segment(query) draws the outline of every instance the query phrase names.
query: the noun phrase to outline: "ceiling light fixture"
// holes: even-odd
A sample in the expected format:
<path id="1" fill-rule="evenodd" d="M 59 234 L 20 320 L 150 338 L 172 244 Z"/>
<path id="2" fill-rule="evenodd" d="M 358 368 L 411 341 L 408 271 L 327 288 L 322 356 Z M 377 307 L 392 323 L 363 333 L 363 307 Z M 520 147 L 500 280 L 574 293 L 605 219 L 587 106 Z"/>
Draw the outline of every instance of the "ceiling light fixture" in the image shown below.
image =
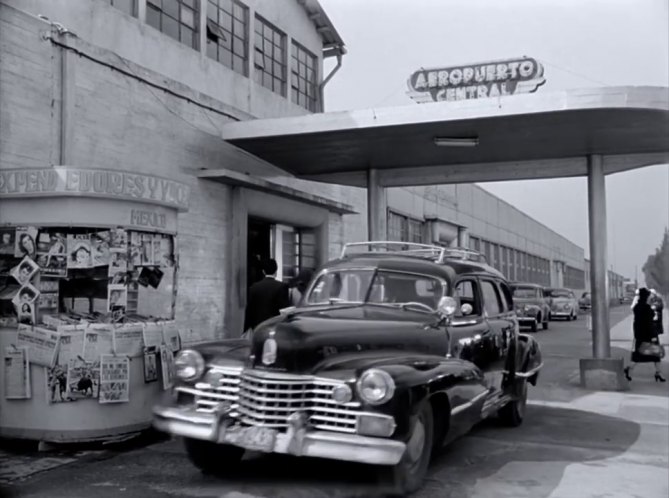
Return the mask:
<path id="1" fill-rule="evenodd" d="M 473 138 L 454 138 L 440 137 L 436 137 L 433 139 L 435 146 L 450 147 L 473 147 L 479 145 L 479 140 L 477 137 Z"/>

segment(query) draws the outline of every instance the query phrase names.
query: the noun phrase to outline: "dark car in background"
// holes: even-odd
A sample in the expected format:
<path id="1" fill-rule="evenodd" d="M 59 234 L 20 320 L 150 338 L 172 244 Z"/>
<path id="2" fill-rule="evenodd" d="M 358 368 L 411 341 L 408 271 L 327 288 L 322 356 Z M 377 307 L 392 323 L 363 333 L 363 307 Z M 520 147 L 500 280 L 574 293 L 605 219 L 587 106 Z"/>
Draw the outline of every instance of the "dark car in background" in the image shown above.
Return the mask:
<path id="1" fill-rule="evenodd" d="M 574 292 L 569 289 L 563 288 L 545 288 L 544 294 L 550 305 L 551 315 L 551 319 L 562 318 L 566 320 L 577 320 L 579 312 L 579 304 L 575 296 Z"/>
<path id="2" fill-rule="evenodd" d="M 347 244 L 340 259 L 328 263 L 315 274 L 300 305 L 258 325 L 247 339 L 230 339 L 194 346 L 181 351 L 175 360 L 177 381 L 170 402 L 154 408 L 154 427 L 183 438 L 190 461 L 204 472 L 234 473 L 246 450 L 343 460 L 376 465 L 382 482 L 403 497 L 422 485 L 432 455 L 445 444 L 462 435 L 483 419 L 495 416 L 509 426 L 520 426 L 525 414 L 528 383 L 536 384 L 542 363 L 540 348 L 532 336 L 519 333 L 510 287 L 502 274 L 492 267 L 457 256 L 451 259 L 443 248 L 418 244 L 367 243 Z"/>
<path id="3" fill-rule="evenodd" d="M 579 300 L 579 306 L 580 310 L 588 311 L 591 310 L 592 305 L 591 302 L 591 293 L 589 292 L 584 292 Z"/>
<path id="4" fill-rule="evenodd" d="M 544 295 L 544 290 L 542 286 L 532 283 L 514 282 L 510 284 L 513 294 L 513 301 L 520 326 L 529 326 L 532 332 L 536 332 L 540 324 L 545 331 L 549 328 L 549 323 L 551 314 L 551 310 L 547 300 Z"/>

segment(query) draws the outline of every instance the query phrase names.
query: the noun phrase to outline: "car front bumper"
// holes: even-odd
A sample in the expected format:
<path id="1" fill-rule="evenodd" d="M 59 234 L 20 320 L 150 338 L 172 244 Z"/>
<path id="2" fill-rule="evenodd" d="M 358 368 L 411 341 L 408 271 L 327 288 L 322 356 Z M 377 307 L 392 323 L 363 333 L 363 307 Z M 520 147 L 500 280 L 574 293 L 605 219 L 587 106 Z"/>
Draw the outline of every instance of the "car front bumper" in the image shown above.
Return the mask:
<path id="1" fill-rule="evenodd" d="M 391 439 L 327 431 L 311 430 L 303 426 L 289 426 L 288 431 L 277 433 L 269 452 L 300 456 L 324 458 L 381 465 L 395 465 L 400 461 L 406 449 L 405 443 Z M 154 415 L 153 424 L 156 429 L 175 435 L 225 444 L 230 444 L 248 449 L 258 450 L 246 444 L 239 430 L 231 431 L 227 422 L 232 420 L 220 414 L 198 412 L 191 407 L 157 406 L 153 411 Z M 241 431 L 248 429 L 243 427 Z"/>
<path id="2" fill-rule="evenodd" d="M 551 311 L 551 316 L 554 317 L 569 317 L 573 315 L 574 311 L 575 310 L 568 309 L 570 310 L 555 310 Z"/>
<path id="3" fill-rule="evenodd" d="M 533 323 L 537 321 L 537 317 L 535 316 L 518 316 L 517 318 L 520 324 L 522 325 L 529 324 Z"/>

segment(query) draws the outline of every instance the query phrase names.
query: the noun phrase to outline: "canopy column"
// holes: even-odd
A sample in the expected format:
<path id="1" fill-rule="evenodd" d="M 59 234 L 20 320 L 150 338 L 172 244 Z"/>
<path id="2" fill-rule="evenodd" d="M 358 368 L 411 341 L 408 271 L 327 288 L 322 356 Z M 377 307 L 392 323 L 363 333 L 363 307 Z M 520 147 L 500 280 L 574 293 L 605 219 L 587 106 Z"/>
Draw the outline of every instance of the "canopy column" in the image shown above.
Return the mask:
<path id="1" fill-rule="evenodd" d="M 368 239 L 371 241 L 383 241 L 387 240 L 387 195 L 386 188 L 382 186 L 379 178 L 378 169 L 370 168 L 367 172 L 367 199 L 368 221 Z"/>
<path id="2" fill-rule="evenodd" d="M 607 229 L 605 171 L 602 155 L 589 155 L 587 163 L 588 205 L 590 260 L 590 278 L 592 301 L 592 322 L 593 358 L 580 359 L 581 384 L 585 387 L 594 389 L 617 390 L 627 389 L 627 384 L 623 377 L 623 359 L 611 358 L 607 272 Z"/>

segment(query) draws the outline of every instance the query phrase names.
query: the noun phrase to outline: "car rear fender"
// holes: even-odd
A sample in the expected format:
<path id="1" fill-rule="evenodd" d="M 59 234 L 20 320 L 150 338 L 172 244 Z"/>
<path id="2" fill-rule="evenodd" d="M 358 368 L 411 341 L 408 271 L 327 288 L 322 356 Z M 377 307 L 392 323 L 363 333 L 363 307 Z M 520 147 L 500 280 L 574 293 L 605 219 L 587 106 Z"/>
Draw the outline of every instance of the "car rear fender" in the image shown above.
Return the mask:
<path id="1" fill-rule="evenodd" d="M 517 344 L 517 369 L 515 373 L 515 378 L 526 379 L 533 385 L 536 385 L 540 369 L 543 367 L 543 363 L 542 356 L 539 344 L 533 336 L 519 332 Z"/>

